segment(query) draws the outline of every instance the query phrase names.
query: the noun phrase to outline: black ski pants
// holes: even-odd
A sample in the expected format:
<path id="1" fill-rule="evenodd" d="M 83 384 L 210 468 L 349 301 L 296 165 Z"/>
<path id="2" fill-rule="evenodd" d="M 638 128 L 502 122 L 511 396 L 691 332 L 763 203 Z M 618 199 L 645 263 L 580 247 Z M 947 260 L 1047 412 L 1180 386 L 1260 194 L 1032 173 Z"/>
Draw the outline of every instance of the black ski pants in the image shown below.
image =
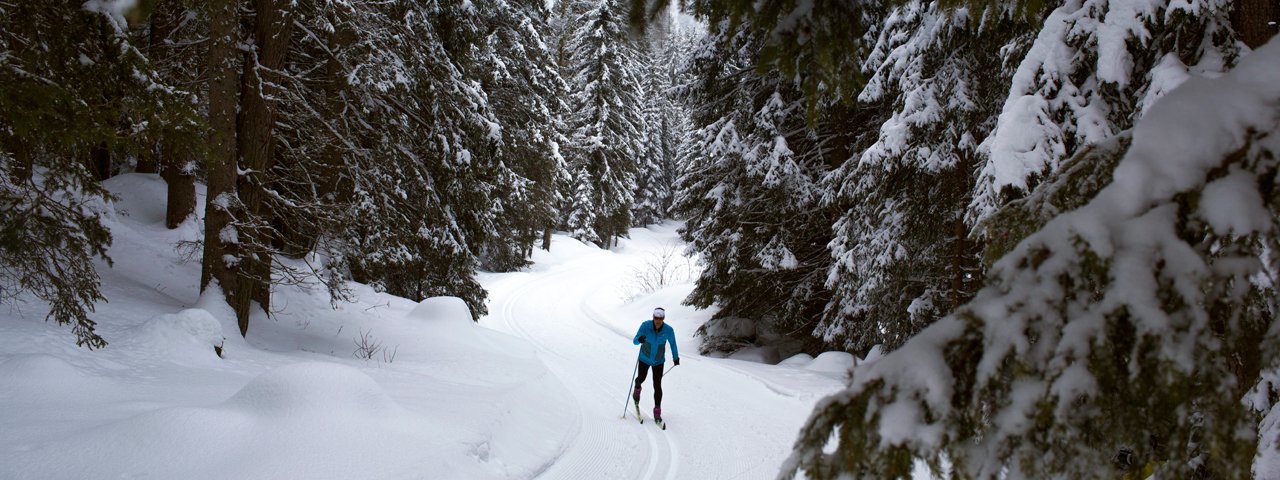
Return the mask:
<path id="1" fill-rule="evenodd" d="M 656 408 L 660 408 L 663 395 L 661 379 L 662 380 L 664 364 L 653 366 L 654 372 L 653 378 L 654 396 L 654 403 Z M 635 388 L 640 388 L 642 384 L 647 377 L 650 366 L 642 361 L 638 361 L 638 373 L 635 384 Z"/>

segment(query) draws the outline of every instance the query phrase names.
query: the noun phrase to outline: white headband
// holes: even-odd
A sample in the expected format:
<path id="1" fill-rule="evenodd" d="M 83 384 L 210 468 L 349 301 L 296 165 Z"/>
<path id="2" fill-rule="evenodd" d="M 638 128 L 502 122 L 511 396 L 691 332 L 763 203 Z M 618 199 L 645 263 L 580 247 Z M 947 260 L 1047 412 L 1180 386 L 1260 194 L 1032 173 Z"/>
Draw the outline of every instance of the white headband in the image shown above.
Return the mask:
<path id="1" fill-rule="evenodd" d="M 653 312 L 653 317 L 661 319 L 661 318 L 665 318 L 665 310 L 660 307 L 655 309 Z"/>

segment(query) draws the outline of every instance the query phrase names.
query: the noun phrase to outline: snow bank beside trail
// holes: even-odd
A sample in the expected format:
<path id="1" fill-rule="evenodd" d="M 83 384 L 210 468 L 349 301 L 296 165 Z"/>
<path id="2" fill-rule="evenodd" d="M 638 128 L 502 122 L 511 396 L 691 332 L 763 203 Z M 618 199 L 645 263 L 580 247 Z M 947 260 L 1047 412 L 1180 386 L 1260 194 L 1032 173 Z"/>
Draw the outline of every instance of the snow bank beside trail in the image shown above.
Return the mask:
<path id="1" fill-rule="evenodd" d="M 433 298 L 418 302 L 376 291 L 367 285 L 348 283 L 353 302 L 331 303 L 327 290 L 317 284 L 279 285 L 272 289 L 271 316 L 254 308 L 246 339 L 217 285 L 200 292 L 200 259 L 178 246 L 203 234 L 199 213 L 174 231 L 164 227 L 165 183 L 155 174 L 124 174 L 103 182 L 118 199 L 103 216 L 111 232 L 113 265 L 96 264 L 108 302 L 99 304 L 93 318 L 110 345 L 91 351 L 75 347 L 65 328 L 44 320 L 49 306 L 36 301 L 0 312 L 0 479 L 162 478 L 199 479 L 305 479 L 532 478 L 558 456 L 577 415 L 568 392 L 525 341 L 475 325 L 461 299 Z M 367 360 L 352 355 L 363 334 L 387 351 Z M 278 261 L 306 271 L 304 261 L 277 257 Z M 323 266 L 325 258 L 312 256 L 306 263 Z M 197 201 L 203 200 L 204 186 L 197 185 Z M 214 345 L 224 346 L 222 359 L 213 350 Z"/>
<path id="2" fill-rule="evenodd" d="M 141 353 L 159 356 L 176 363 L 204 365 L 215 364 L 221 360 L 215 352 L 215 347 L 221 348 L 227 339 L 222 324 L 209 311 L 197 308 L 183 310 L 175 314 L 167 314 L 154 317 L 125 335 L 120 346 L 111 345 L 107 348 L 126 348 L 135 350 Z"/>
<path id="3" fill-rule="evenodd" d="M 601 251 L 598 247 L 584 243 L 569 236 L 562 231 L 552 236 L 551 249 L 547 250 L 542 249 L 540 244 L 534 249 L 530 258 L 531 264 L 524 271 L 531 272 L 542 272 L 576 258 L 586 255 L 596 254 Z"/>
<path id="4" fill-rule="evenodd" d="M 87 374 L 61 358 L 52 355 L 40 354 L 15 355 L 0 364 L 0 397 L 33 403 L 53 401 L 58 402 L 92 399 L 103 391 L 114 389 L 114 385 L 107 381 Z"/>
<path id="5" fill-rule="evenodd" d="M 226 401 L 209 408 L 166 408 L 111 423 L 13 455 L 0 470 L 0 477 L 62 479 L 97 478 L 273 479 L 278 478 L 401 478 L 421 476 L 425 472 L 444 479 L 482 476 L 466 462 L 440 462 L 442 456 L 462 458 L 463 444 L 446 444 L 448 436 L 425 417 L 410 413 L 395 403 L 371 377 L 355 369 L 331 363 L 303 363 L 282 367 L 259 376 Z"/>
<path id="6" fill-rule="evenodd" d="M 804 367 L 810 364 L 814 359 L 814 357 L 806 353 L 798 353 L 784 360 L 778 364 L 779 366 L 798 367 Z"/>
<path id="7" fill-rule="evenodd" d="M 237 409 L 264 418 L 284 418 L 302 415 L 311 418 L 366 416 L 371 417 L 400 415 L 404 413 L 373 379 L 356 369 L 335 364 L 316 362 L 310 362 L 285 366 L 258 376 L 224 403 L 225 407 Z"/>
<path id="8" fill-rule="evenodd" d="M 470 383 L 482 378 L 486 382 L 501 384 L 515 383 L 537 378 L 545 373 L 545 367 L 537 357 L 535 349 L 528 342 L 510 335 L 480 326 L 472 320 L 470 310 L 462 299 L 455 297 L 434 297 L 422 300 L 401 319 L 386 319 L 387 323 L 398 322 L 396 341 L 414 339 L 413 344 L 401 344 L 395 361 L 407 361 L 431 365 L 434 373 L 452 381 Z"/>
<path id="9" fill-rule="evenodd" d="M 851 354 L 844 352 L 833 351 L 821 353 L 813 361 L 803 367 L 808 370 L 822 373 L 833 374 L 843 377 L 847 377 L 852 369 L 857 363 L 856 358 Z"/>
<path id="10" fill-rule="evenodd" d="M 727 358 L 737 360 L 750 361 L 758 363 L 773 364 L 778 364 L 781 358 L 778 347 L 774 346 L 749 346 L 740 349 L 729 355 Z"/>
<path id="11" fill-rule="evenodd" d="M 495 355 L 520 360 L 532 360 L 536 357 L 534 348 L 525 341 L 500 332 L 479 326 L 472 318 L 471 310 L 461 298 L 449 296 L 427 298 L 417 304 L 405 317 L 408 322 L 422 328 L 427 335 L 425 339 L 429 344 L 429 349 L 436 352 L 455 351 L 454 346 L 461 343 L 468 349 L 485 351 L 476 353 L 487 355 Z"/>
<path id="12" fill-rule="evenodd" d="M 463 300 L 457 297 L 431 297 L 423 300 L 408 313 L 409 317 L 435 323 L 439 326 L 449 328 L 468 330 L 475 326 L 471 318 L 471 313 L 469 308 Z"/>

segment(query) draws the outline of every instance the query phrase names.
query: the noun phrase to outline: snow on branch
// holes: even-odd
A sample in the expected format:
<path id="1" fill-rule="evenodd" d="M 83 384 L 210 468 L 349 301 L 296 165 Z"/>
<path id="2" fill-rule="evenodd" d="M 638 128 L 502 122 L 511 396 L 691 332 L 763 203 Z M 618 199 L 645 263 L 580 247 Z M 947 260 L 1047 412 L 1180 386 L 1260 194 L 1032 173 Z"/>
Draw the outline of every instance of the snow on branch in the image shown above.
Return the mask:
<path id="1" fill-rule="evenodd" d="M 1193 77 L 1155 104 L 1134 128 L 1132 146 L 1116 168 L 1114 181 L 1082 208 L 1056 217 L 997 262 L 978 297 L 879 361 L 859 366 L 848 389 L 821 402 L 805 428 L 783 475 L 805 471 L 808 477 L 900 478 L 909 475 L 914 460 L 924 460 L 940 475 L 946 468 L 963 478 L 1109 478 L 1154 471 L 1156 478 L 1247 478 L 1259 437 L 1257 412 L 1241 402 L 1275 354 L 1274 282 L 1280 161 L 1280 50 L 1278 39 L 1243 58 L 1236 69 L 1217 79 Z M 823 453 L 833 435 L 837 443 L 833 453 Z"/>

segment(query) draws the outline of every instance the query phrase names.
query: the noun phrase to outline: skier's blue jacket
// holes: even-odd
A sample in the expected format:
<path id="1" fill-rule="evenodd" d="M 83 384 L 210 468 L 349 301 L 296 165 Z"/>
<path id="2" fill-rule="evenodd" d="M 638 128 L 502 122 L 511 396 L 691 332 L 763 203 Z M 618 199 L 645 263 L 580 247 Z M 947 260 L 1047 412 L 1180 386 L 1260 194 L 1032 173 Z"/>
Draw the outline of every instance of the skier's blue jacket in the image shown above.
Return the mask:
<path id="1" fill-rule="evenodd" d="M 640 337 L 645 335 L 645 341 L 640 350 L 640 360 L 649 366 L 663 365 L 665 361 L 666 342 L 670 344 L 673 358 L 679 358 L 677 345 L 673 328 L 665 322 L 661 331 L 655 330 L 653 321 L 649 320 L 642 323 L 633 340 L 633 344 L 641 345 Z"/>

